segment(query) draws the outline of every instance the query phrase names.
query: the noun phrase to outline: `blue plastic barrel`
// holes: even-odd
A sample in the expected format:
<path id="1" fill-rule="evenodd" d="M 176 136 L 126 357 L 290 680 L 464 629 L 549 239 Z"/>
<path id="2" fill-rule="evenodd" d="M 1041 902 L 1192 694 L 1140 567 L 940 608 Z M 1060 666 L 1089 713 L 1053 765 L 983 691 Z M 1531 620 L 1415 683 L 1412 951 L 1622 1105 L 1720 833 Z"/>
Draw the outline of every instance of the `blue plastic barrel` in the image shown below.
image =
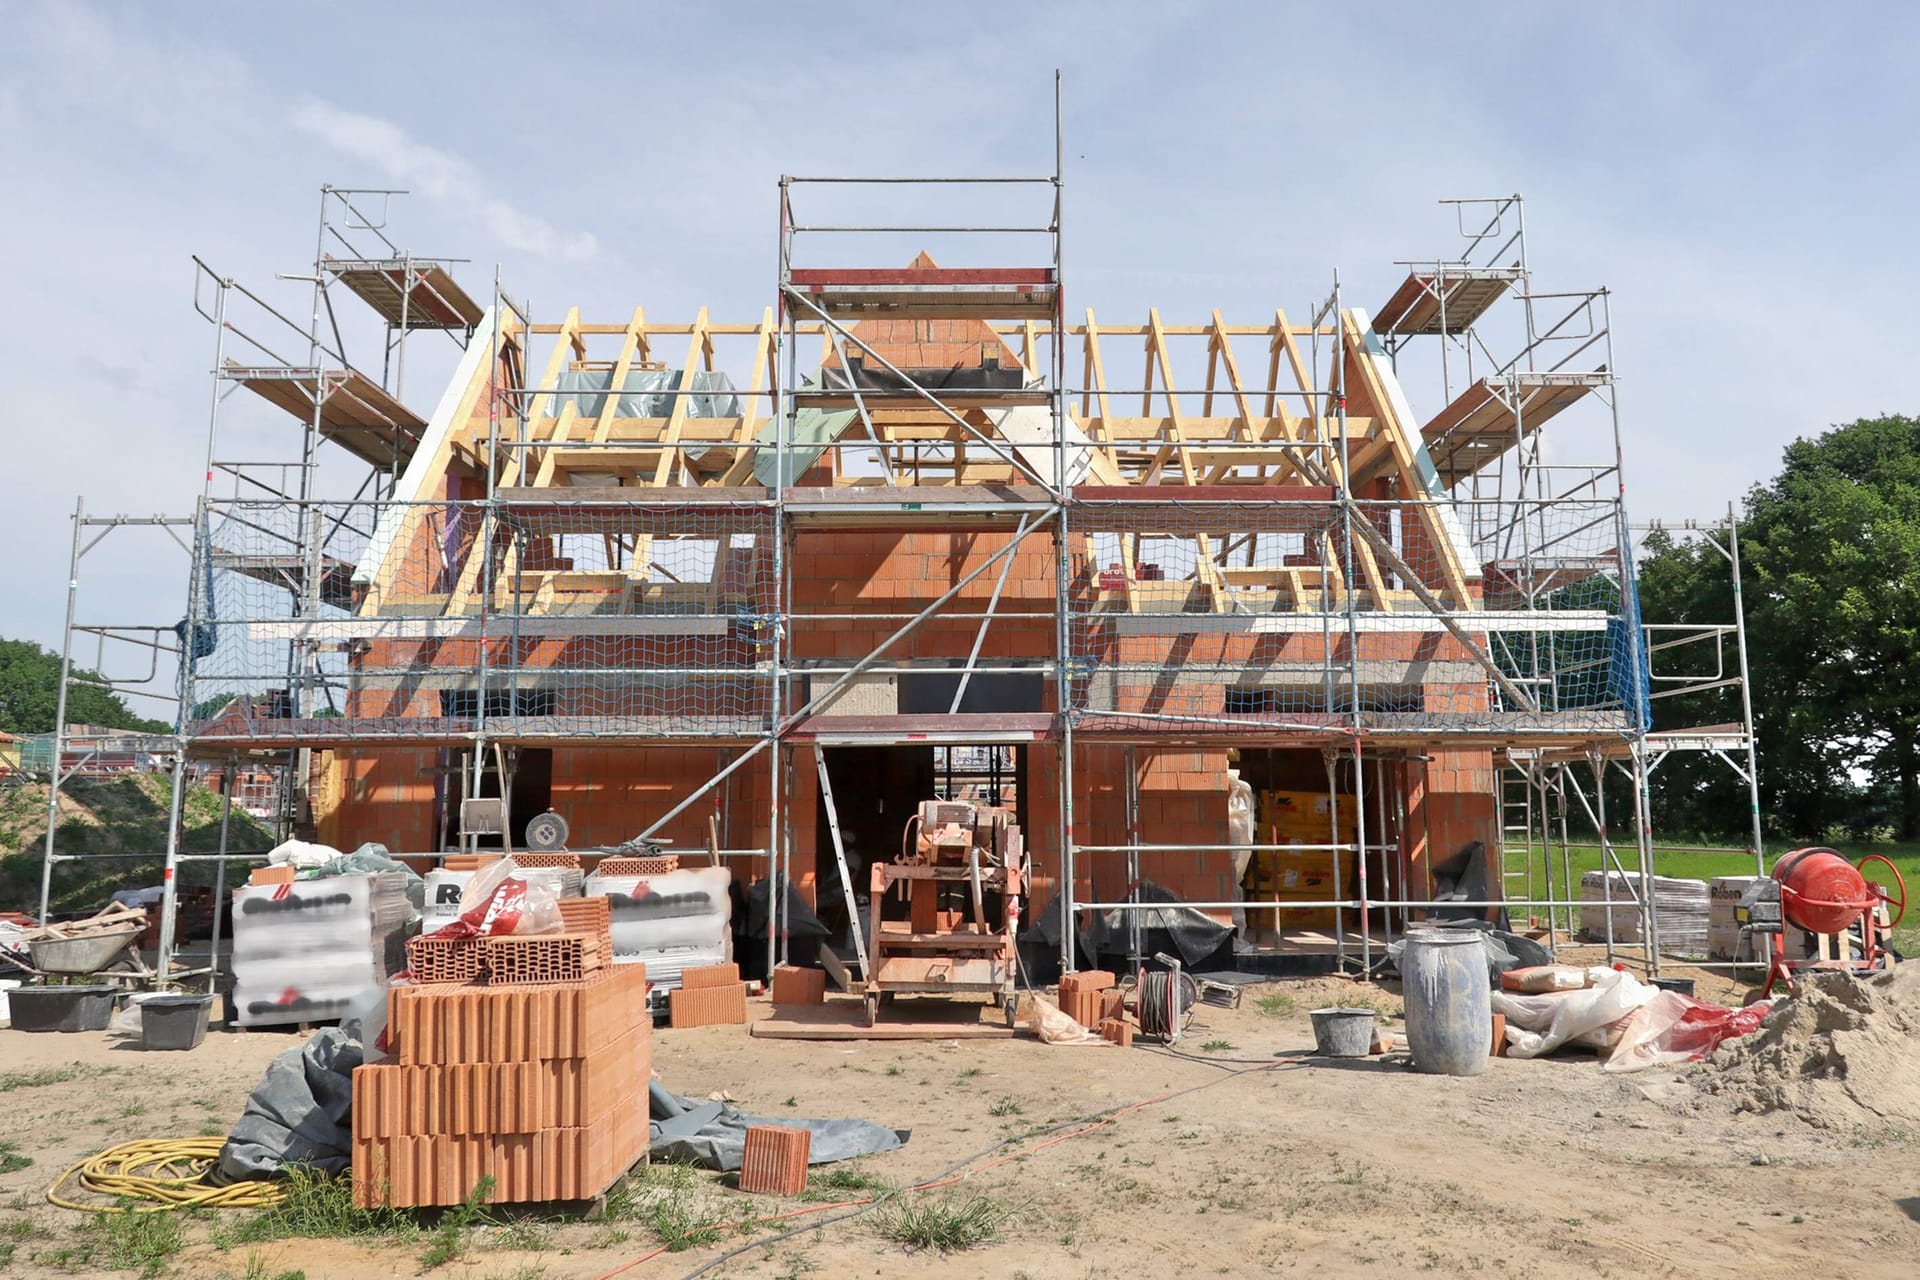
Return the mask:
<path id="1" fill-rule="evenodd" d="M 1467 1077 L 1486 1071 L 1490 1054 L 1491 1006 L 1486 954 L 1478 930 L 1429 928 L 1410 930 L 1400 963 L 1408 1047 L 1416 1069 L 1426 1073 Z"/>

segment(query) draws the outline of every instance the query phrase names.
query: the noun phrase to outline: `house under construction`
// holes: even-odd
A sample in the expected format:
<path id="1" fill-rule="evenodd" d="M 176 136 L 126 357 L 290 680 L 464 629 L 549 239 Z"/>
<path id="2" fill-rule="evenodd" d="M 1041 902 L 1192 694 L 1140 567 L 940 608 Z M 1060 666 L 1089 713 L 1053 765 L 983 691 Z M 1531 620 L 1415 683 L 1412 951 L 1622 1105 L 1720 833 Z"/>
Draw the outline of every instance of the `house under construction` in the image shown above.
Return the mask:
<path id="1" fill-rule="evenodd" d="M 128 629 L 75 623 L 68 634 L 181 653 L 179 755 L 225 774 L 277 774 L 286 829 L 344 849 L 369 841 L 426 858 L 463 845 L 462 799 L 504 797 L 515 846 L 533 817 L 557 811 L 576 850 L 615 846 L 641 833 L 722 852 L 741 881 L 789 882 L 833 925 L 924 798 L 978 798 L 1013 806 L 1026 836 L 1036 908 L 1138 912 L 1144 883 L 1240 924 L 1243 951 L 1362 959 L 1435 903 L 1564 921 L 1578 890 L 1539 853 L 1554 822 L 1585 808 L 1621 869 L 1653 870 L 1646 772 L 1665 750 L 1712 750 L 1753 780 L 1738 623 L 1650 637 L 1637 613 L 1605 292 L 1536 289 L 1518 197 L 1450 202 L 1462 239 L 1451 256 L 1406 264 L 1390 297 L 1353 299 L 1335 281 L 1296 311 L 1101 316 L 1069 304 L 1059 173 L 1027 179 L 929 181 L 1013 209 L 1004 223 L 836 221 L 864 188 L 849 179 L 781 179 L 778 274 L 761 315 L 582 314 L 469 293 L 450 262 L 405 254 L 368 212 L 386 193 L 324 191 L 315 299 L 372 306 L 387 328 L 378 368 L 354 366 L 327 331 L 205 268 L 199 305 L 219 336 L 207 490 L 194 514 L 163 522 L 193 548 L 185 624 Z M 226 463 L 218 446 L 223 399 L 242 389 L 287 411 L 286 459 Z M 1733 691 L 1738 722 L 1679 736 L 1649 733 L 1651 697 L 1709 686 Z M 406 346 L 426 331 L 459 343 L 458 369 L 435 401 L 403 390 Z M 1600 778 L 1614 767 L 1633 779 L 1634 814 L 1607 816 Z M 1711 656 L 1686 676 L 1663 672 L 1662 651 Z M 882 253 L 905 233 L 940 242 L 939 253 Z M 75 576 L 89 526 L 128 522 L 78 513 Z M 331 491 L 349 460 L 360 487 Z"/>

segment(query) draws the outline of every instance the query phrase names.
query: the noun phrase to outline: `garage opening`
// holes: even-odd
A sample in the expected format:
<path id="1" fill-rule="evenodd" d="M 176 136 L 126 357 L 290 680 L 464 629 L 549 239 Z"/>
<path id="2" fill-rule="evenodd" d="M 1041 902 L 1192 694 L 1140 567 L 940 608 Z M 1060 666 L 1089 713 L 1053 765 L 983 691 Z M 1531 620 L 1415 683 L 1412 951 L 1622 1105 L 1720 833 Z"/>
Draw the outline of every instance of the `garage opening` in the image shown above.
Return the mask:
<path id="1" fill-rule="evenodd" d="M 864 924 L 869 918 L 871 865 L 899 857 L 909 818 L 925 800 L 960 800 L 1012 807 L 1023 829 L 1027 824 L 1027 747 L 1018 745 L 844 746 L 824 750 L 854 897 L 852 907 Z M 827 944 L 843 957 L 853 956 L 849 909 L 835 860 L 832 828 L 823 795 L 816 805 L 815 854 L 818 914 L 830 932 Z M 907 919 L 907 903 L 890 899 L 882 904 L 883 919 Z M 989 913 L 989 923 L 998 927 L 997 909 Z"/>

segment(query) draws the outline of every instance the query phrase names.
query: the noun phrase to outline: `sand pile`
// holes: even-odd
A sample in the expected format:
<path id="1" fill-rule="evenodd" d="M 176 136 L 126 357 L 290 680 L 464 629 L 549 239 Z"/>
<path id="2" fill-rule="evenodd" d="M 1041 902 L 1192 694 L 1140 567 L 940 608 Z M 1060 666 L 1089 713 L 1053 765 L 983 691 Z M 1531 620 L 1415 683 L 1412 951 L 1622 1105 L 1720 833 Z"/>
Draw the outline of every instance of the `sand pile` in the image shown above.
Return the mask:
<path id="1" fill-rule="evenodd" d="M 1825 972 L 1805 976 L 1798 996 L 1779 1000 L 1755 1034 L 1725 1043 L 1697 1072 L 1694 1083 L 1712 1099 L 1737 1111 L 1790 1112 L 1814 1126 L 1843 1130 L 1894 1125 L 1920 1131 L 1920 963 L 1897 965 L 1865 982 L 1843 973 Z"/>

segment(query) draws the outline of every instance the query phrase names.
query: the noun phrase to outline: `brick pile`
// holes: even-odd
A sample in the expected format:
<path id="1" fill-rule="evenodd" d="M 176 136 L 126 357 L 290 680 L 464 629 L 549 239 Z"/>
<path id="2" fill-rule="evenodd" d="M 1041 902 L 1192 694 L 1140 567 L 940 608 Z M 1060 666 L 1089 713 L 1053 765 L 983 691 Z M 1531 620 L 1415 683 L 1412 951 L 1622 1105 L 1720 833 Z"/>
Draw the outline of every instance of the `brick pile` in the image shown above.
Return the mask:
<path id="1" fill-rule="evenodd" d="M 1092 1029 L 1098 1027 L 1102 1021 L 1118 1015 L 1119 1001 L 1115 975 L 1108 971 L 1088 970 L 1066 975 L 1060 980 L 1058 991 L 1060 1009 L 1082 1026 Z"/>
<path id="2" fill-rule="evenodd" d="M 684 970 L 681 975 L 681 987 L 668 995 L 670 1025 L 675 1029 L 712 1025 L 741 1025 L 747 1021 L 745 982 L 740 981 L 738 965 L 733 962 Z"/>
<path id="3" fill-rule="evenodd" d="M 1120 1018 L 1110 1018 L 1102 1021 L 1099 1025 L 1098 1030 L 1103 1039 L 1121 1047 L 1132 1047 L 1135 1031 L 1132 1024 Z"/>
<path id="4" fill-rule="evenodd" d="M 464 1201 L 484 1176 L 493 1178 L 490 1204 L 592 1199 L 639 1159 L 647 1144 L 647 1087 L 651 1072 L 651 1029 L 643 965 L 610 967 L 570 982 L 505 986 L 416 985 L 390 991 L 388 1033 L 392 1061 L 359 1067 L 353 1074 L 353 1177 L 356 1206 L 447 1206 Z"/>

